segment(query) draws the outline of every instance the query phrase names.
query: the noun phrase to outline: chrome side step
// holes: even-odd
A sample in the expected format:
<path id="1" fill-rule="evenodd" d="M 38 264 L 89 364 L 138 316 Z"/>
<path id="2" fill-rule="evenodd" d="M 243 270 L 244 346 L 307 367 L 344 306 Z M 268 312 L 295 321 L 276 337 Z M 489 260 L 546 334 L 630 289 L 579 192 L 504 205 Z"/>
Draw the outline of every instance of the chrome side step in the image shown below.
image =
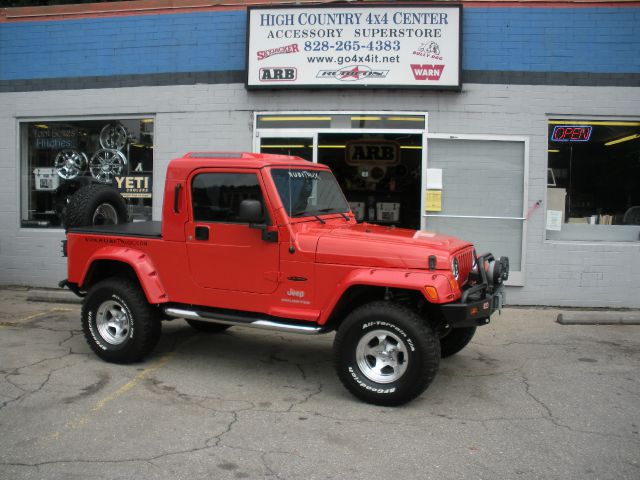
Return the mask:
<path id="1" fill-rule="evenodd" d="M 165 307 L 163 310 L 166 315 L 175 318 L 181 318 L 193 320 L 237 326 L 241 326 L 288 332 L 312 335 L 321 333 L 322 328 L 316 326 L 296 324 L 256 318 L 243 318 L 243 317 L 221 312 L 198 312 L 176 307 Z"/>

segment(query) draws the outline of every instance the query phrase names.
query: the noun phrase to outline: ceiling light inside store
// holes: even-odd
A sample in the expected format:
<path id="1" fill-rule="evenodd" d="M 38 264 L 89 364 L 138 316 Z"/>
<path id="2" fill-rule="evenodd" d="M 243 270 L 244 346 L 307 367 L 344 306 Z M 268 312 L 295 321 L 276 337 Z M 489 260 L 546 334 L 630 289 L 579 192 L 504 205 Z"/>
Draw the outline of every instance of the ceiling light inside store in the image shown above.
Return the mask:
<path id="1" fill-rule="evenodd" d="M 607 142 L 603 145 L 608 146 L 609 146 L 617 144 L 628 141 L 633 140 L 637 138 L 640 138 L 640 134 L 634 134 L 632 135 L 626 136 L 618 139 Z"/>
<path id="2" fill-rule="evenodd" d="M 330 121 L 332 117 L 325 116 L 327 117 L 296 117 L 293 116 L 289 117 L 259 117 L 260 121 L 270 122 L 281 121 Z"/>
<path id="3" fill-rule="evenodd" d="M 424 118 L 422 117 L 405 117 L 400 116 L 396 117 L 389 117 L 388 120 L 393 121 L 405 121 L 410 122 L 408 121 L 415 122 L 424 122 Z"/>
<path id="4" fill-rule="evenodd" d="M 305 148 L 305 145 L 261 145 L 261 148 Z"/>
<path id="5" fill-rule="evenodd" d="M 551 153 L 558 153 L 561 151 L 557 149 L 548 149 L 548 152 Z"/>
<path id="6" fill-rule="evenodd" d="M 48 125 L 44 124 L 35 124 L 37 125 L 33 125 L 37 128 L 43 129 L 47 129 L 49 128 Z"/>

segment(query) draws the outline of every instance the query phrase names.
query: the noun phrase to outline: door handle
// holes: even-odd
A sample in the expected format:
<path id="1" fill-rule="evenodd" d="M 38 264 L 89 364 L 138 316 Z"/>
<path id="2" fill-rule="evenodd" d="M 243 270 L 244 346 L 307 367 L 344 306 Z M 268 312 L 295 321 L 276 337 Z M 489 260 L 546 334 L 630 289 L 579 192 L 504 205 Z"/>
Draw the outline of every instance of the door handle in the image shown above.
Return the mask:
<path id="1" fill-rule="evenodd" d="M 195 239 L 198 240 L 202 241 L 210 239 L 209 238 L 209 227 L 207 226 L 196 226 L 195 229 Z"/>

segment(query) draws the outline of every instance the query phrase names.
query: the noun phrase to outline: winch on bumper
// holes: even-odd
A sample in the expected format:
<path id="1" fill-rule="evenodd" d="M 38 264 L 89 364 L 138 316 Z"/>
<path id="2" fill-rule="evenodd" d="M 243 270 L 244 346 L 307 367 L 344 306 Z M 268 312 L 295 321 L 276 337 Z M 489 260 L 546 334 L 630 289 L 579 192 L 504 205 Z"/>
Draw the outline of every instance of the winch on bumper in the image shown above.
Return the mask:
<path id="1" fill-rule="evenodd" d="M 479 256 L 470 277 L 470 284 L 464 288 L 461 298 L 456 302 L 442 305 L 441 309 L 444 322 L 452 328 L 481 326 L 489 323 L 490 315 L 497 310 L 501 309 L 505 300 L 504 283 L 508 278 L 509 270 L 509 262 L 507 257 L 501 257 L 496 261 L 491 253 Z"/>

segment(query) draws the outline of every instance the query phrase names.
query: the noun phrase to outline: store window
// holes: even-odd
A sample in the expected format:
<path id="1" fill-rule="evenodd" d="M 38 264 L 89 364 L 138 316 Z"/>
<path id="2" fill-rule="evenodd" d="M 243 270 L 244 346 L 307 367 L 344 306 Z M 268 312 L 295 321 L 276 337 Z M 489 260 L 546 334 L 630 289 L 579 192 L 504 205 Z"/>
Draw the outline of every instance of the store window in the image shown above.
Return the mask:
<path id="1" fill-rule="evenodd" d="M 39 121 L 20 123 L 21 183 L 21 227 L 60 228 L 65 207 L 69 197 L 85 185 L 97 182 L 110 185 L 119 190 L 127 202 L 130 221 L 151 220 L 153 166 L 154 122 L 153 118 L 121 119 L 113 118 L 98 120 Z"/>
<path id="2" fill-rule="evenodd" d="M 548 153 L 546 223 L 547 239 L 556 240 L 610 241 L 640 241 L 640 122 L 616 121 L 579 121 L 563 119 L 553 119 L 548 122 Z"/>

